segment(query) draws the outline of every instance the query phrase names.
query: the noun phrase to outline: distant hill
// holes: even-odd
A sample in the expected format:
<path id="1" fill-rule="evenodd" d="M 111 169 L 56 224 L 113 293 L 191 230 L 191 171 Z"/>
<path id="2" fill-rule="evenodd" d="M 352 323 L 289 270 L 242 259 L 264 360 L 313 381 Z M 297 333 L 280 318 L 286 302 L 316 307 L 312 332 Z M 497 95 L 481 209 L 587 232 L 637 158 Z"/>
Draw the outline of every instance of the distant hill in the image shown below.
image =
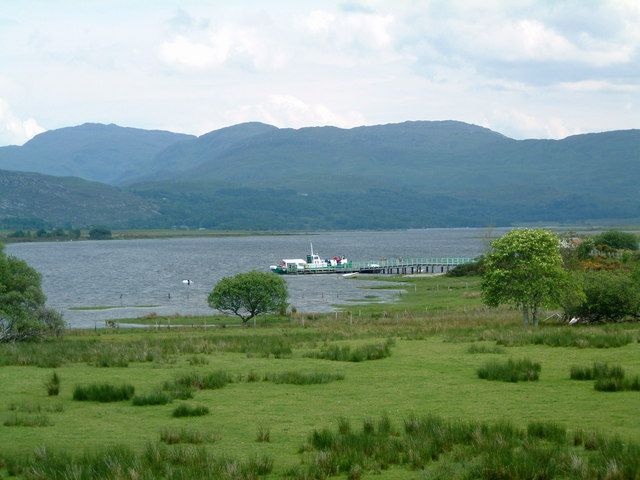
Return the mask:
<path id="1" fill-rule="evenodd" d="M 573 136 L 560 140 L 515 140 L 485 128 L 456 121 L 419 121 L 344 129 L 329 127 L 282 129 L 260 123 L 245 123 L 211 132 L 199 137 L 183 137 L 136 164 L 136 170 L 118 171 L 114 163 L 102 173 L 123 184 L 130 197 L 156 210 L 159 214 L 139 220 L 138 227 L 182 225 L 226 229 L 326 229 L 504 225 L 529 222 L 579 222 L 585 220 L 640 219 L 640 130 L 616 131 Z M 4 147 L 0 153 L 10 157 L 27 148 L 30 142 L 23 147 Z M 121 148 L 122 157 L 130 156 Z"/>
<path id="2" fill-rule="evenodd" d="M 87 123 L 79 126 L 51 130 L 38 135 L 21 147 L 14 146 L 0 147 L 0 169 L 21 171 L 63 176 L 75 176 L 104 183 L 119 184 L 130 178 L 142 175 L 153 169 L 152 161 L 156 154 L 178 142 L 195 138 L 194 136 L 163 131 L 120 127 L 113 124 L 108 125 Z"/>
<path id="3" fill-rule="evenodd" d="M 0 170 L 0 227 L 13 228 L 31 228 L 43 226 L 65 226 L 82 227 L 92 225 L 104 225 L 123 228 L 139 225 L 150 224 L 160 216 L 153 203 L 144 200 L 132 194 L 111 186 L 72 177 L 56 177 L 32 173 L 14 172 Z"/>

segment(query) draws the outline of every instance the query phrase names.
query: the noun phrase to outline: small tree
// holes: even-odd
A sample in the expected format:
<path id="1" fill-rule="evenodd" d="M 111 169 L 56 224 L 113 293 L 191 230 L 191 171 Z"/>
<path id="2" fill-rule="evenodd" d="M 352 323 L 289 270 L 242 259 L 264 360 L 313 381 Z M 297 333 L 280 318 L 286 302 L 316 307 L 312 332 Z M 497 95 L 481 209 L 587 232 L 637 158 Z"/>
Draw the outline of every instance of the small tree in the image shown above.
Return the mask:
<path id="1" fill-rule="evenodd" d="M 634 234 L 615 230 L 609 230 L 593 237 L 593 241 L 596 246 L 601 246 L 603 245 L 616 250 L 638 250 L 638 239 Z"/>
<path id="2" fill-rule="evenodd" d="M 279 313 L 286 310 L 288 294 L 285 280 L 277 274 L 254 271 L 238 274 L 232 277 L 225 277 L 218 282 L 208 297 L 209 306 L 218 310 L 236 315 L 242 319 L 244 326 L 251 319 L 263 313 Z"/>
<path id="3" fill-rule="evenodd" d="M 515 304 L 522 312 L 524 325 L 532 324 L 537 326 L 540 308 L 546 306 L 557 306 L 570 287 L 569 277 L 563 266 L 563 261 L 560 253 L 558 237 L 553 233 L 545 230 L 515 229 L 493 242 L 492 249 L 485 257 L 484 265 L 485 269 L 482 284 L 482 299 L 488 305 L 494 307 L 504 304 Z"/>
<path id="4" fill-rule="evenodd" d="M 44 307 L 46 298 L 42 290 L 40 274 L 23 261 L 4 254 L 2 245 L 0 243 L 0 342 L 30 340 L 61 335 L 64 323 L 60 314 Z"/>

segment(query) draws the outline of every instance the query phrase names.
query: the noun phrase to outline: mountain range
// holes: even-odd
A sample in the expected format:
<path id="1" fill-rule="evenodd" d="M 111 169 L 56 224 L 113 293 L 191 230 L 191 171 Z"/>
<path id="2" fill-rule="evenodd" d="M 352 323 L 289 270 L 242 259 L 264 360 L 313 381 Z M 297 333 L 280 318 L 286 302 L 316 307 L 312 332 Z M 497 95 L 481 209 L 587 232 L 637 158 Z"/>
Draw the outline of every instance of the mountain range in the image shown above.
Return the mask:
<path id="1" fill-rule="evenodd" d="M 252 122 L 219 129 L 199 137 L 163 131 L 153 131 L 98 124 L 90 124 L 47 131 L 21 146 L 0 147 L 0 226 L 36 224 L 82 226 L 103 224 L 114 227 L 159 227 L 182 226 L 228 229 L 320 229 L 506 225 L 531 222 L 579 222 L 589 220 L 640 219 L 640 129 L 576 135 L 559 140 L 515 140 L 485 128 L 456 121 L 412 122 L 351 128 L 321 127 L 290 129 Z"/>

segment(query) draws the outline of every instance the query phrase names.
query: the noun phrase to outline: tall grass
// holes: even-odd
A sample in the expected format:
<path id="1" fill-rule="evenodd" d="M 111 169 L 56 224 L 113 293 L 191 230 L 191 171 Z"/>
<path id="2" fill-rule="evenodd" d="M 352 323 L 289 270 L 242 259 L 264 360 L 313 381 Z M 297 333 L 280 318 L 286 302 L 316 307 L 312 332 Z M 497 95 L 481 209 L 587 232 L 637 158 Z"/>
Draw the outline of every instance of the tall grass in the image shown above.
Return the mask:
<path id="1" fill-rule="evenodd" d="M 367 344 L 356 347 L 352 347 L 348 345 L 344 346 L 333 345 L 316 352 L 309 353 L 305 355 L 307 357 L 338 361 L 358 362 L 370 360 L 376 360 L 385 358 L 391 355 L 391 348 L 396 342 L 392 339 L 388 339 L 385 343 Z"/>
<path id="2" fill-rule="evenodd" d="M 45 415 L 27 415 L 15 413 L 5 418 L 2 425 L 9 427 L 18 427 L 22 426 L 27 427 L 43 427 L 53 425 L 49 418 Z"/>
<path id="3" fill-rule="evenodd" d="M 165 428 L 160 433 L 160 439 L 163 443 L 170 444 L 194 444 L 213 443 L 218 440 L 218 435 L 211 433 L 205 433 L 197 431 L 189 430 L 182 428 L 179 429 L 175 428 Z"/>
<path id="4" fill-rule="evenodd" d="M 162 405 L 168 404 L 173 401 L 173 396 L 167 393 L 163 392 L 153 392 L 143 395 L 137 395 L 132 398 L 132 404 L 135 406 Z"/>
<path id="5" fill-rule="evenodd" d="M 633 342 L 634 338 L 630 333 L 618 330 L 609 332 L 600 330 L 581 331 L 580 329 L 574 329 L 567 327 L 555 328 L 539 331 L 523 331 L 511 330 L 494 332 L 491 339 L 495 340 L 500 345 L 511 347 L 512 346 L 520 346 L 529 344 L 556 347 L 601 348 L 613 348 L 625 346 Z"/>
<path id="6" fill-rule="evenodd" d="M 530 359 L 525 358 L 517 360 L 510 359 L 505 362 L 491 361 L 486 363 L 476 371 L 479 378 L 489 380 L 496 380 L 508 382 L 529 381 L 538 381 L 541 368 L 539 363 L 532 362 Z"/>
<path id="7" fill-rule="evenodd" d="M 210 389 L 217 389 L 222 388 L 229 383 L 233 383 L 233 376 L 226 371 L 220 370 L 214 372 L 202 374 L 195 372 L 181 375 L 175 378 L 173 382 L 165 383 L 164 387 L 169 390 L 182 387 L 182 388 L 197 389 L 201 390 Z"/>
<path id="8" fill-rule="evenodd" d="M 54 371 L 51 376 L 45 384 L 45 386 L 48 396 L 57 396 L 59 393 L 61 380 L 58 374 Z"/>
<path id="9" fill-rule="evenodd" d="M 209 409 L 204 406 L 191 406 L 187 404 L 181 404 L 173 410 L 172 417 L 188 417 L 203 416 L 209 414 Z"/>
<path id="10" fill-rule="evenodd" d="M 265 381 L 270 381 L 277 384 L 290 384 L 299 385 L 322 384 L 345 379 L 344 374 L 340 373 L 314 372 L 285 371 L 287 372 L 282 372 L 267 374 L 263 377 Z"/>
<path id="11" fill-rule="evenodd" d="M 533 478 L 540 479 L 563 478 L 637 478 L 640 473 L 640 445 L 601 436 L 587 449 L 586 444 L 569 440 L 563 427 L 547 422 L 534 422 L 524 431 L 507 422 L 487 423 L 448 421 L 436 416 L 419 417 L 413 416 L 403 420 L 404 429 L 398 429 L 386 418 L 365 421 L 359 431 L 345 426 L 347 421 L 341 420 L 337 432 L 326 428 L 312 431 L 301 451 L 304 455 L 302 465 L 288 470 L 288 476 L 295 479 L 325 479 L 331 476 L 345 474 L 349 476 L 380 472 L 394 465 L 404 465 L 412 469 L 428 469 L 430 478 L 518 479 Z"/>
<path id="12" fill-rule="evenodd" d="M 497 345 L 489 345 L 472 343 L 467 349 L 467 353 L 472 354 L 501 354 L 505 352 L 505 349 Z"/>
<path id="13" fill-rule="evenodd" d="M 640 377 L 636 376 L 632 378 L 614 378 L 616 377 L 600 378 L 596 379 L 594 385 L 594 389 L 598 391 L 608 392 L 625 391 L 640 391 Z"/>
<path id="14" fill-rule="evenodd" d="M 129 447 L 119 446 L 106 448 L 96 452 L 86 452 L 78 457 L 44 448 L 38 449 L 32 458 L 25 461 L 15 468 L 21 475 L 30 480 L 67 480 L 71 479 L 88 480 L 98 479 L 107 480 L 141 479 L 148 480 L 164 478 L 169 479 L 195 480 L 199 479 L 250 480 L 260 478 L 272 472 L 273 462 L 271 458 L 254 456 L 243 460 L 230 457 L 216 456 L 204 447 L 187 445 L 175 445 L 169 446 L 158 443 L 150 443 L 139 453 Z"/>
<path id="15" fill-rule="evenodd" d="M 256 442 L 267 442 L 267 443 L 271 441 L 271 436 L 269 427 L 261 426 L 259 426 L 257 431 L 256 438 Z"/>
<path id="16" fill-rule="evenodd" d="M 61 403 L 50 405 L 43 405 L 36 403 L 10 403 L 7 409 L 11 411 L 27 413 L 39 413 L 44 412 L 59 413 L 64 411 L 64 405 Z"/>
<path id="17" fill-rule="evenodd" d="M 588 367 L 572 366 L 570 370 L 570 378 L 574 380 L 594 380 L 604 378 L 624 378 L 624 371 L 620 365 L 609 366 L 607 363 L 603 363 L 595 362 L 592 367 Z"/>
<path id="18" fill-rule="evenodd" d="M 133 386 L 127 384 L 117 385 L 106 383 L 93 383 L 95 384 L 83 385 L 76 385 L 73 392 L 73 399 L 79 401 L 87 401 L 110 402 L 128 400 L 132 398 L 135 390 Z"/>

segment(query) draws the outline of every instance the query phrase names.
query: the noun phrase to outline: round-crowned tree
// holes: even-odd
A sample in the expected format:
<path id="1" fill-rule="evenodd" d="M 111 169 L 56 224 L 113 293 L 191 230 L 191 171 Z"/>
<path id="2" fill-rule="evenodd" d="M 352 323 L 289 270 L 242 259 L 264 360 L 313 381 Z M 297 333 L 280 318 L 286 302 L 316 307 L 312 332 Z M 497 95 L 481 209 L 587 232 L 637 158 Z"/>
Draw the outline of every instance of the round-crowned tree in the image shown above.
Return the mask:
<path id="1" fill-rule="evenodd" d="M 2 244 L 0 244 L 0 342 L 9 342 L 39 339 L 44 337 L 61 335 L 64 327 L 64 323 L 59 313 L 45 307 L 46 298 L 42 290 L 40 274 L 25 262 L 14 257 L 5 255 Z"/>
<path id="2" fill-rule="evenodd" d="M 515 229 L 493 242 L 491 250 L 485 257 L 484 264 L 485 270 L 482 283 L 482 297 L 485 304 L 494 307 L 504 304 L 516 305 L 522 312 L 524 325 L 532 324 L 537 326 L 540 308 L 556 306 L 572 287 L 568 273 L 563 266 L 558 237 L 550 231 L 538 229 Z"/>
<path id="3" fill-rule="evenodd" d="M 256 271 L 251 271 L 246 273 L 241 273 L 231 277 L 225 277 L 217 283 L 208 297 L 209 306 L 223 312 L 233 314 L 241 318 L 244 325 L 251 319 L 261 314 L 268 313 L 281 313 L 286 311 L 288 295 L 287 285 L 284 279 L 276 274 Z"/>

